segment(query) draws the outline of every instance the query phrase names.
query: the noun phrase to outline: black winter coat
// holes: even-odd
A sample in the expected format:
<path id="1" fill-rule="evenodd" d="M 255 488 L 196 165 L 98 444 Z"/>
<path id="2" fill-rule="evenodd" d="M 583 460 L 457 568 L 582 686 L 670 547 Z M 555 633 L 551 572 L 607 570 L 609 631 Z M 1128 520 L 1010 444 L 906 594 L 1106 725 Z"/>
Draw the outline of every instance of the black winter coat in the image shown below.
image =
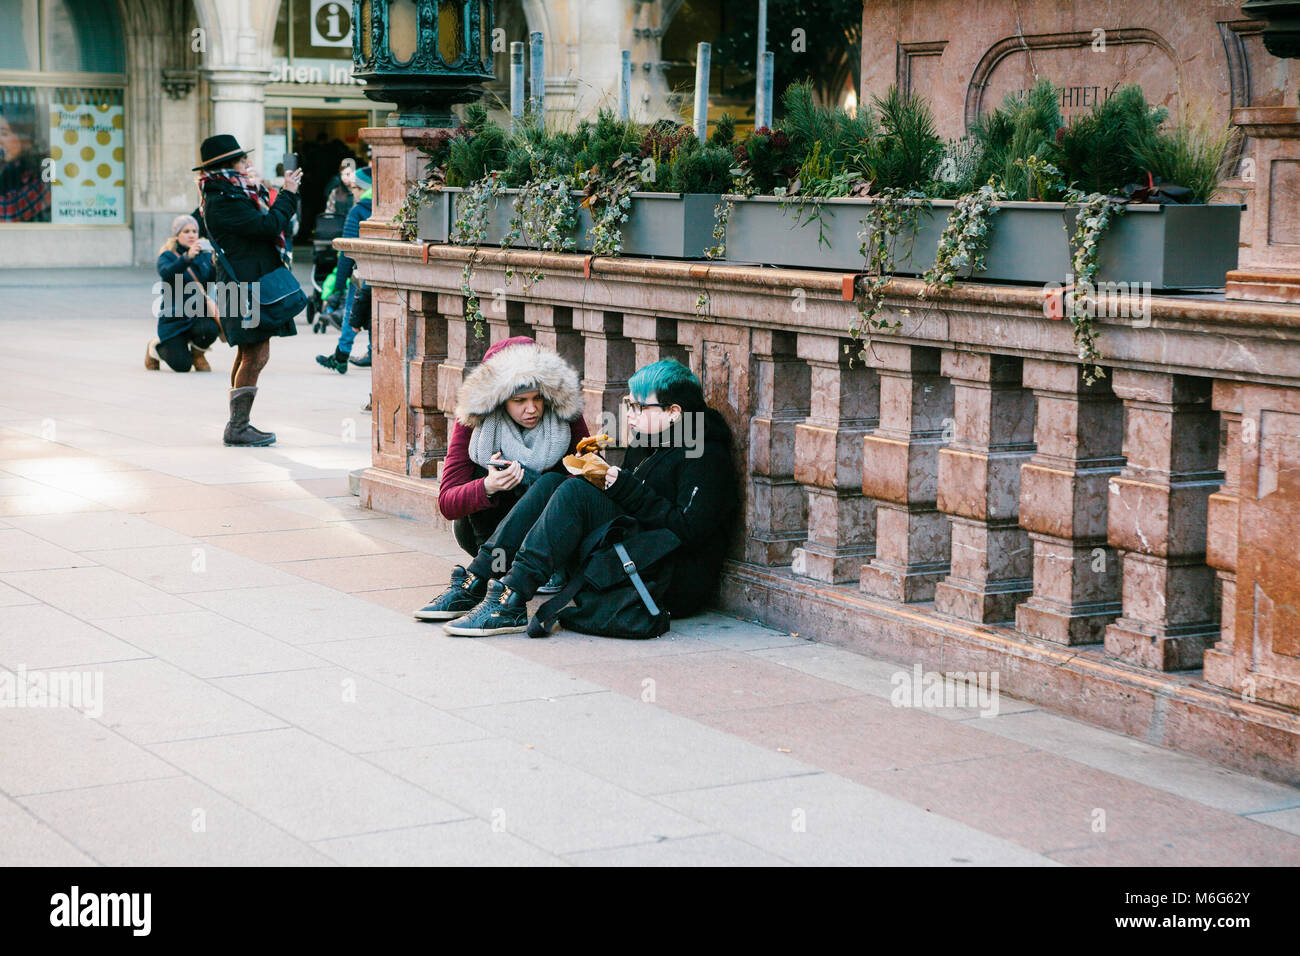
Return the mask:
<path id="1" fill-rule="evenodd" d="M 630 447 L 615 483 L 607 490 L 608 496 L 647 529 L 668 528 L 683 542 L 672 555 L 673 574 L 664 602 L 673 617 L 684 617 L 699 611 L 714 597 L 730 538 L 732 524 L 739 505 L 736 479 L 732 464 L 730 429 L 720 414 L 709 408 L 704 413 L 703 453 L 691 458 L 679 435 L 674 437 L 672 447 Z"/>
<path id="2" fill-rule="evenodd" d="M 168 287 L 161 299 L 162 308 L 158 319 L 157 336 L 161 342 L 190 332 L 195 316 L 185 314 L 185 309 L 192 294 L 196 295 L 195 286 L 206 295 L 206 284 L 215 280 L 216 273 L 214 257 L 211 253 L 201 253 L 191 260 L 178 252 L 165 250 L 160 253 L 157 263 L 157 270 L 161 280 Z M 181 302 L 175 302 L 177 274 L 181 276 Z M 198 283 L 189 275 L 190 271 L 199 279 Z M 207 316 L 206 305 L 201 315 Z"/>
<path id="3" fill-rule="evenodd" d="M 211 240 L 221 249 L 235 274 L 234 279 L 245 283 L 257 280 L 283 266 L 275 237 L 282 234 L 291 242 L 289 232 L 292 218 L 298 212 L 299 198 L 297 193 L 282 189 L 266 214 L 236 186 L 223 180 L 212 180 L 204 185 L 205 205 L 203 217 Z M 229 345 L 250 344 L 267 339 L 270 335 L 264 330 L 242 328 L 239 322 L 224 322 Z M 297 334 L 291 322 L 282 335 Z M 225 280 L 224 269 L 218 267 L 219 278 Z"/>

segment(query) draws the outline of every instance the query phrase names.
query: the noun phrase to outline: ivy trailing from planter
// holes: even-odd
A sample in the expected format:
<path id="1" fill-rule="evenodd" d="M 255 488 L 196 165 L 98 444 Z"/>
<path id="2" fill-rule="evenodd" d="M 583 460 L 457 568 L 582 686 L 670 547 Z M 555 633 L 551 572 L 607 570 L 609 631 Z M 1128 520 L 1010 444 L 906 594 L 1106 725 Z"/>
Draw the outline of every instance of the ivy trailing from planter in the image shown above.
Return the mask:
<path id="1" fill-rule="evenodd" d="M 920 191 L 890 188 L 875 196 L 862 223 L 860 251 L 865 261 L 865 277 L 854 293 L 858 319 L 850 326 L 851 348 L 857 358 L 865 361 L 871 333 L 893 331 L 901 329 L 901 319 L 892 322 L 880 317 L 886 287 L 894 272 L 897 261 L 910 255 L 918 229 L 921 214 L 931 207 Z"/>
<path id="2" fill-rule="evenodd" d="M 418 237 L 418 219 L 420 208 L 443 189 L 445 177 L 441 168 L 434 168 L 427 179 L 417 181 L 410 189 L 394 216 L 393 223 L 398 229 L 401 239 L 414 242 Z"/>
<path id="3" fill-rule="evenodd" d="M 968 278 L 985 268 L 985 256 L 989 240 L 990 218 L 999 211 L 997 203 L 1006 200 L 1006 191 L 991 178 L 986 184 L 956 200 L 937 247 L 935 264 L 921 276 L 925 285 L 919 297 L 924 299 L 940 287 L 951 288 L 964 269 Z"/>
<path id="4" fill-rule="evenodd" d="M 527 181 L 516 196 L 513 214 L 506 234 L 501 244 L 504 251 L 522 239 L 527 247 L 556 252 L 572 251 L 576 245 L 572 234 L 577 224 L 577 204 L 571 193 L 572 185 L 570 179 L 548 170 L 540 173 Z M 546 276 L 538 269 L 525 270 L 523 285 L 525 292 Z M 513 268 L 508 266 L 505 275 L 508 283 L 514 276 Z"/>
<path id="5" fill-rule="evenodd" d="M 622 228 L 629 218 L 633 195 L 640 183 L 638 162 L 629 153 L 615 161 L 609 174 L 602 176 L 599 167 L 594 166 L 581 174 L 585 194 L 581 204 L 592 215 L 593 227 L 590 233 L 593 254 L 599 256 L 618 256 L 622 250 Z"/>
<path id="6" fill-rule="evenodd" d="M 457 204 L 458 217 L 452 227 L 451 239 L 454 244 L 473 246 L 462 270 L 461 291 L 464 298 L 466 320 L 473 324 L 475 336 L 481 339 L 484 334 L 483 317 L 478 296 L 472 288 L 473 266 L 479 246 L 486 237 L 486 233 L 490 204 L 495 202 L 501 194 L 503 186 L 494 170 L 466 187 Z"/>
<path id="7" fill-rule="evenodd" d="M 1070 241 L 1075 290 L 1084 289 L 1086 294 L 1066 297 L 1070 304 L 1067 314 L 1072 324 L 1079 359 L 1084 363 L 1083 374 L 1085 383 L 1090 385 L 1105 377 L 1105 371 L 1099 364 L 1101 356 L 1096 344 L 1096 331 L 1093 324 L 1095 313 L 1095 300 L 1089 301 L 1096 289 L 1096 276 L 1099 265 L 1099 246 L 1101 238 L 1112 223 L 1113 219 L 1125 211 L 1124 204 L 1101 193 L 1082 195 L 1075 192 L 1070 201 L 1078 205 L 1075 229 Z"/>

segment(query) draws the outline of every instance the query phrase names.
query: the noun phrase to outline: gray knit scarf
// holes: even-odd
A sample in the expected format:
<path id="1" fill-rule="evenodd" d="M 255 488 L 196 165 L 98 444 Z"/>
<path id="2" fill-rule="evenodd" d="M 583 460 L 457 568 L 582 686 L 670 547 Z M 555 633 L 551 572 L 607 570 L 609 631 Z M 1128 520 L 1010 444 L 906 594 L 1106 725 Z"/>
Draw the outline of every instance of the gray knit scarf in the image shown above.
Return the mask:
<path id="1" fill-rule="evenodd" d="M 540 474 L 559 462 L 571 445 L 571 429 L 550 408 L 546 409 L 537 425 L 527 430 L 520 427 L 510 416 L 503 406 L 499 406 L 484 418 L 481 424 L 473 429 L 470 440 L 469 451 L 471 460 L 485 468 L 495 452 L 500 451 L 503 459 L 516 461 Z"/>

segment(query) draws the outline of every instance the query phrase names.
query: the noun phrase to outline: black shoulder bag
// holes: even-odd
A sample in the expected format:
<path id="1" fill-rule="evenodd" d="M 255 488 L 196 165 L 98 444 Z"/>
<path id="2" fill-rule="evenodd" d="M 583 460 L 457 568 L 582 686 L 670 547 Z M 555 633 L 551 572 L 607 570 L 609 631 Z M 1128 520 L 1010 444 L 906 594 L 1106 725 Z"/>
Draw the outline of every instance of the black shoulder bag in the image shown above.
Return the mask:
<path id="1" fill-rule="evenodd" d="M 214 236 L 204 222 L 222 271 L 232 281 L 236 282 L 240 291 L 238 298 L 239 314 L 225 319 L 238 319 L 241 327 L 247 329 L 264 329 L 275 335 L 284 334 L 286 329 L 293 330 L 296 317 L 308 306 L 308 300 L 299 282 L 287 266 L 282 265 L 246 286 L 237 276 Z M 231 297 L 223 295 L 221 300 L 229 302 Z M 257 295 L 252 295 L 254 282 Z M 223 330 L 229 327 L 223 323 Z"/>
<path id="2" fill-rule="evenodd" d="M 582 633 L 625 639 L 650 639 L 668 631 L 671 615 L 660 606 L 671 580 L 672 562 L 667 559 L 681 542 L 669 529 L 642 530 L 633 517 L 621 516 L 589 533 L 581 544 L 570 580 L 564 589 L 540 607 L 528 626 L 529 637 L 547 637 L 556 619 L 565 628 Z"/>

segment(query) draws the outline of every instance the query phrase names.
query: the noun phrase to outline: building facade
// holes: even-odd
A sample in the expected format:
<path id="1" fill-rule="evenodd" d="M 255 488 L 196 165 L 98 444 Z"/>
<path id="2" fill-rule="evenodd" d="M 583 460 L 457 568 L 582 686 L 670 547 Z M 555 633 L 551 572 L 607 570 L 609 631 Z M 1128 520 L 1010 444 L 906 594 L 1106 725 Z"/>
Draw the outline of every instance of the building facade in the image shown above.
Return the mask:
<path id="1" fill-rule="evenodd" d="M 202 138 L 217 132 L 233 133 L 253 154 L 255 164 L 272 182 L 285 153 L 295 153 L 309 174 L 303 199 L 322 190 L 344 154 L 366 159 L 360 129 L 384 124 L 389 107 L 369 101 L 351 76 L 352 2 L 333 0 L 0 0 L 0 181 L 0 260 L 6 267 L 109 266 L 151 263 L 175 216 L 198 204 L 193 172 Z M 621 49 L 633 51 L 632 112 L 637 120 L 679 115 L 690 94 L 670 87 L 693 69 L 685 54 L 718 29 L 717 4 L 662 0 L 495 0 L 493 45 L 498 79 L 489 86 L 489 101 L 508 101 L 509 44 L 539 30 L 546 36 L 546 99 L 548 116 L 561 125 L 615 103 Z M 665 45 L 677 56 L 665 60 Z"/>

